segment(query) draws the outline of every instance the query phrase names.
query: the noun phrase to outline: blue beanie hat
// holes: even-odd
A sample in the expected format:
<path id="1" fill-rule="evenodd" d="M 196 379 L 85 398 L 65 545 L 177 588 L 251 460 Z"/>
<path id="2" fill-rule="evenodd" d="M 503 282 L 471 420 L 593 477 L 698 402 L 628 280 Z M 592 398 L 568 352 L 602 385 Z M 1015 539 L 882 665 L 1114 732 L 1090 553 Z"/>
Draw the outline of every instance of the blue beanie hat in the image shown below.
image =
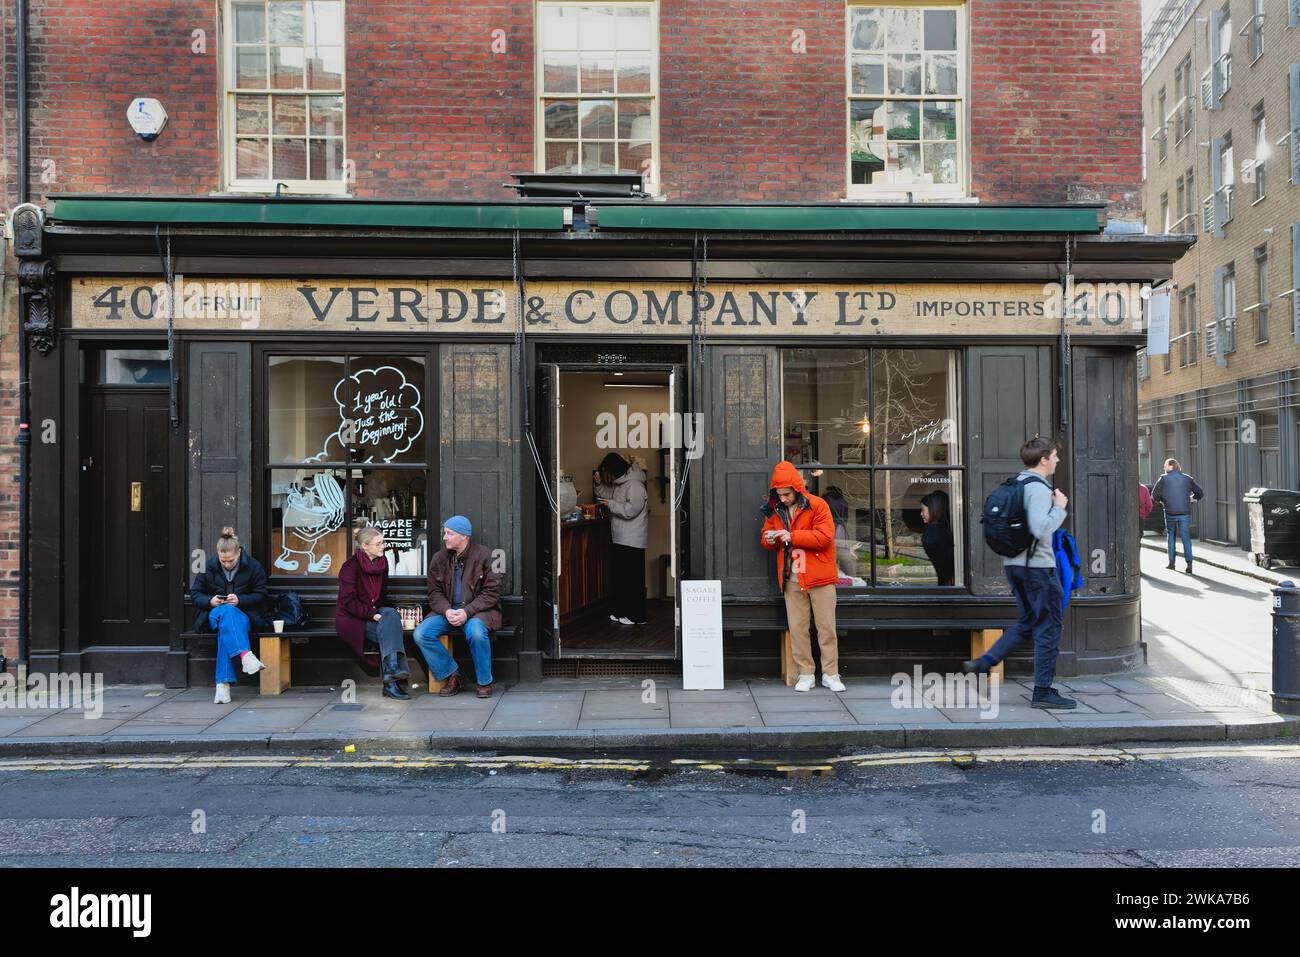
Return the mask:
<path id="1" fill-rule="evenodd" d="M 472 526 L 468 518 L 462 515 L 455 515 L 443 522 L 443 527 L 457 533 L 468 537 L 472 535 Z"/>

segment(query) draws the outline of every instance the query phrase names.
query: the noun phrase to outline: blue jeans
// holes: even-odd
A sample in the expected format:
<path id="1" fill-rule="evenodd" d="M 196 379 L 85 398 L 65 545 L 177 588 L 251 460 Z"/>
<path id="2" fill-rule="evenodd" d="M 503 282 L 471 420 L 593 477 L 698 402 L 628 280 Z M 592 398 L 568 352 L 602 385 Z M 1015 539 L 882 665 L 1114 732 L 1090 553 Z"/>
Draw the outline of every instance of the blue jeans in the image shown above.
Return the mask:
<path id="1" fill-rule="evenodd" d="M 424 619 L 416 628 L 414 639 L 437 680 L 444 680 L 459 669 L 452 655 L 442 646 L 440 639 L 454 628 L 443 615 L 434 614 Z M 477 684 L 487 685 L 492 683 L 490 638 L 488 628 L 477 618 L 472 617 L 462 626 L 475 667 Z"/>
<path id="2" fill-rule="evenodd" d="M 1173 567 L 1176 557 L 1176 545 L 1175 538 L 1176 534 L 1181 538 L 1186 562 L 1189 567 L 1192 563 L 1192 548 L 1190 532 L 1190 514 L 1170 514 L 1166 513 L 1165 520 L 1167 534 L 1168 564 Z"/>
<path id="3" fill-rule="evenodd" d="M 1012 627 L 1004 631 L 993 647 L 977 660 L 991 667 L 1002 661 L 1016 645 L 1031 635 L 1034 642 L 1034 664 L 1035 686 L 1049 688 L 1054 680 L 1063 623 L 1063 591 L 1056 569 L 1025 567 L 1011 565 L 1004 568 L 1018 606 L 1021 617 Z"/>
<path id="4" fill-rule="evenodd" d="M 248 616 L 236 606 L 223 604 L 210 609 L 208 616 L 209 626 L 217 633 L 217 643 L 215 677 L 216 683 L 235 683 L 237 679 L 232 659 L 251 650 L 248 639 L 250 623 Z"/>

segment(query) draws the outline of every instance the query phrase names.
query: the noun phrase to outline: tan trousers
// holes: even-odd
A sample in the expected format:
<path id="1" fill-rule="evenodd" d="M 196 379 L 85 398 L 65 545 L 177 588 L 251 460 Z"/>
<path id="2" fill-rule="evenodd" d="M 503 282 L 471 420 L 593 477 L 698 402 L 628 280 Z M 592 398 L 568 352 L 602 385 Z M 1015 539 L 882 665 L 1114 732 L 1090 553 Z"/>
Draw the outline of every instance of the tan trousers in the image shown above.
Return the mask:
<path id="1" fill-rule="evenodd" d="M 835 617 L 836 605 L 836 585 L 829 584 L 804 591 L 800 589 L 796 576 L 792 575 L 785 589 L 784 596 L 787 612 L 792 656 L 799 675 L 815 674 L 810 642 L 810 613 L 816 623 L 823 675 L 838 675 L 838 652 Z"/>

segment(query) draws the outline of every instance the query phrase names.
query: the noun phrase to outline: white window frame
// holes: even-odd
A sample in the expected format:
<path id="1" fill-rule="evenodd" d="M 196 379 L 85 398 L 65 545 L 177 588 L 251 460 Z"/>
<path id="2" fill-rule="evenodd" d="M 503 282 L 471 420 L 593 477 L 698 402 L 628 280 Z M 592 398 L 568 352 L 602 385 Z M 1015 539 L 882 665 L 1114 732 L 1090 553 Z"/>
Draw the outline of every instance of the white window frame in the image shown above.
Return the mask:
<path id="1" fill-rule="evenodd" d="M 275 194 L 280 183 L 280 195 L 308 195 L 347 196 L 350 191 L 348 172 L 347 71 L 347 15 L 346 0 L 339 0 L 344 25 L 341 88 L 344 104 L 343 132 L 344 164 L 343 178 L 336 180 L 288 179 L 240 179 L 235 176 L 237 140 L 235 125 L 235 90 L 231 83 L 234 55 L 233 0 L 221 0 L 220 42 L 221 178 L 223 191 L 232 193 Z M 314 91 L 302 90 L 304 98 Z"/>
<path id="2" fill-rule="evenodd" d="M 643 187 L 648 197 L 664 199 L 662 188 L 660 134 L 660 66 L 661 59 L 660 6 L 658 0 L 542 0 L 533 5 L 534 72 L 534 170 L 539 173 L 546 172 L 544 114 L 543 57 L 547 50 L 542 46 L 541 25 L 543 8 L 595 6 L 646 6 L 650 9 L 651 51 L 651 81 L 649 94 L 628 94 L 626 98 L 649 98 L 651 102 L 651 161 L 648 175 L 643 175 Z M 570 98 L 570 94 L 552 94 L 550 98 Z M 617 94 L 608 94 L 602 98 L 616 99 L 625 98 Z M 583 94 L 575 93 L 572 98 L 581 100 Z M 617 164 L 617 144 L 614 157 Z"/>
<path id="3" fill-rule="evenodd" d="M 913 201 L 959 201 L 976 202 L 972 195 L 970 101 L 971 97 L 969 13 L 967 0 L 848 0 L 844 7 L 844 112 L 843 116 L 846 199 L 852 201 L 906 202 L 910 196 Z M 957 14 L 957 70 L 959 87 L 957 95 L 934 95 L 934 98 L 956 99 L 959 103 L 958 183 L 928 186 L 856 184 L 852 182 L 852 153 L 848 139 L 852 99 L 873 99 L 871 95 L 852 93 L 852 10 L 858 7 L 913 8 L 920 9 L 955 9 Z M 925 100 L 925 95 L 921 94 L 914 98 Z M 877 98 L 886 99 L 889 95 L 883 94 Z"/>

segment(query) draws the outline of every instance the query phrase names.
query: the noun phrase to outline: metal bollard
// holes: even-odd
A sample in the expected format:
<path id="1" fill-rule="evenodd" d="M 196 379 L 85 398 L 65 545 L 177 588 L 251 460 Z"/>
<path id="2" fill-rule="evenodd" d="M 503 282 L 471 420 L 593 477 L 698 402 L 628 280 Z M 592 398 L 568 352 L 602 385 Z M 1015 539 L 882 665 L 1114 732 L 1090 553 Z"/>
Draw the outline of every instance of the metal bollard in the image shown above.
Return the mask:
<path id="1" fill-rule="evenodd" d="M 1300 715 L 1300 589 L 1290 580 L 1283 582 L 1273 590 L 1273 657 L 1272 696 L 1273 710 L 1280 714 Z"/>

